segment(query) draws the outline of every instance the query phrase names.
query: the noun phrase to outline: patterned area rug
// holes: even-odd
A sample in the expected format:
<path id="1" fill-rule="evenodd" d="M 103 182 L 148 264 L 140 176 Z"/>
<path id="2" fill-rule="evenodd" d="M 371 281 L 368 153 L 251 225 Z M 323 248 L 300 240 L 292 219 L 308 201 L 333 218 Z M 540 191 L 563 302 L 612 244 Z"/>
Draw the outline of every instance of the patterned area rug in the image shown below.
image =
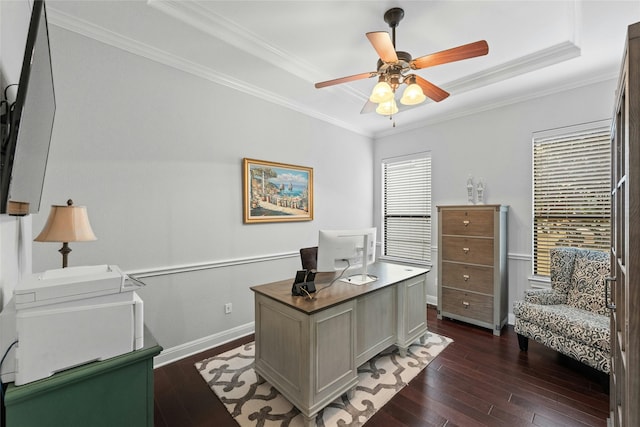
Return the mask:
<path id="1" fill-rule="evenodd" d="M 303 425 L 303 418 L 299 411 L 264 380 L 259 381 L 253 368 L 254 354 L 253 342 L 197 363 L 195 367 L 241 427 L 250 426 L 284 426 L 297 427 Z M 316 416 L 316 426 L 361 426 L 437 356 L 453 340 L 433 333 L 428 333 L 424 346 L 417 342 L 409 347 L 407 356 L 403 358 L 399 356 L 397 348 L 392 346 L 358 368 L 359 381 L 353 398 L 349 399 L 344 395 L 336 399 Z"/>

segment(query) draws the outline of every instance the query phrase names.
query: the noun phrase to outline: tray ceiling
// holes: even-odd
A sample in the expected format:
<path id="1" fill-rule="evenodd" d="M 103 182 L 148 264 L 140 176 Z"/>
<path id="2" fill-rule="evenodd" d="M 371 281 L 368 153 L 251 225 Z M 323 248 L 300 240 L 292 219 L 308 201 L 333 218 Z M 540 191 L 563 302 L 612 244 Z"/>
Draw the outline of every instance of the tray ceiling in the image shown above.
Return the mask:
<path id="1" fill-rule="evenodd" d="M 627 26 L 640 20 L 640 1 L 505 1 L 214 1 L 178 0 L 82 1 L 49 0 L 47 4 L 50 23 L 244 92 L 365 135 L 380 136 L 562 90 L 616 78 L 619 70 Z M 428 102 L 394 116 L 395 129 L 388 118 L 373 113 L 359 114 L 376 80 L 368 79 L 316 90 L 314 82 L 376 70 L 377 54 L 364 35 L 371 31 L 390 31 L 383 19 L 384 12 L 391 7 L 402 7 L 406 15 L 396 30 L 396 48 L 417 57 L 483 39 L 489 43 L 489 55 L 421 70 L 416 73 L 450 92 L 451 96 L 440 103 Z"/>

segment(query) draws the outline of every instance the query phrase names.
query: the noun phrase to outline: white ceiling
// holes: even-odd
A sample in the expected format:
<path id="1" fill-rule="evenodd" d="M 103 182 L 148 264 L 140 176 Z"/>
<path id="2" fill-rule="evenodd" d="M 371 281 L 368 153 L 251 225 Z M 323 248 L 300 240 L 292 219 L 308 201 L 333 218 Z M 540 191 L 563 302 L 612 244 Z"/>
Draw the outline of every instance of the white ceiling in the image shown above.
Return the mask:
<path id="1" fill-rule="evenodd" d="M 46 0 L 50 23 L 275 103 L 369 136 L 379 136 L 557 91 L 615 78 L 619 71 L 627 26 L 640 20 L 640 0 L 466 1 L 237 1 L 189 0 L 78 1 Z M 392 7 L 403 7 L 405 14 L 396 31 L 396 49 L 411 53 L 414 58 L 483 39 L 489 43 L 489 55 L 420 70 L 416 73 L 451 93 L 450 97 L 439 103 L 429 102 L 394 116 L 396 129 L 388 118 L 373 113 L 360 114 L 376 79 L 367 79 L 320 89 L 313 87 L 315 82 L 376 70 L 377 54 L 364 35 L 371 31 L 391 31 L 383 19 L 384 12 Z"/>

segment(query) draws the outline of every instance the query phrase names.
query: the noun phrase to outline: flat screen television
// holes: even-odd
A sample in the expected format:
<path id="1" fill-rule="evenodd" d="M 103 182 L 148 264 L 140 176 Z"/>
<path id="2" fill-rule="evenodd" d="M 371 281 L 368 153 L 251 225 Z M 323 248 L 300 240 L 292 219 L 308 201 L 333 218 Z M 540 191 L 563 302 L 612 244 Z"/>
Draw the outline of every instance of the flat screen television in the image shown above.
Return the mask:
<path id="1" fill-rule="evenodd" d="M 333 272 L 341 270 L 349 270 L 354 271 L 359 268 L 361 273 L 353 274 L 339 280 L 357 285 L 362 285 L 377 280 L 375 276 L 367 274 L 367 267 L 375 262 L 376 228 L 366 228 L 362 229 L 336 230 L 319 230 L 317 261 L 317 272 Z"/>
<path id="2" fill-rule="evenodd" d="M 34 0 L 15 102 L 7 108 L 7 118 L 8 132 L 4 132 L 0 154 L 0 213 L 22 215 L 39 211 L 53 125 L 56 107 L 46 11 L 44 1 Z"/>

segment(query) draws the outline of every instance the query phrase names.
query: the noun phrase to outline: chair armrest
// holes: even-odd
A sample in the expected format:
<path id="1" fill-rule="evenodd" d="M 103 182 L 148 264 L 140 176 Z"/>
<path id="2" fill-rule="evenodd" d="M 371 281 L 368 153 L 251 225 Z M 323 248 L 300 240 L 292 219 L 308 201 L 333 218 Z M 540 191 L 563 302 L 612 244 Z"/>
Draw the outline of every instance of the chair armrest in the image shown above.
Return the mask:
<path id="1" fill-rule="evenodd" d="M 567 295 L 563 293 L 558 292 L 552 289 L 531 289 L 525 291 L 524 300 L 527 302 L 535 304 L 548 305 L 566 304 L 567 300 Z"/>

